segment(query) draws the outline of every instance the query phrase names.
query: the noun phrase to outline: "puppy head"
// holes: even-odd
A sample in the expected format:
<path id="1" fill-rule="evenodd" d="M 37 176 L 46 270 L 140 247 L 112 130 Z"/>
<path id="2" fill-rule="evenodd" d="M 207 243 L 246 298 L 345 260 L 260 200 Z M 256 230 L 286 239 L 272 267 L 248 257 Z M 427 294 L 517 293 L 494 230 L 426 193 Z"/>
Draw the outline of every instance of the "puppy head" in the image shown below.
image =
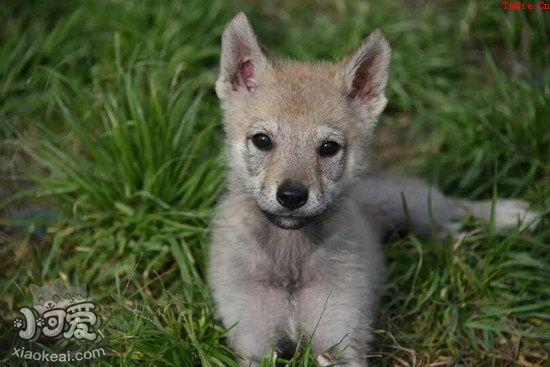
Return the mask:
<path id="1" fill-rule="evenodd" d="M 379 30 L 374 31 L 360 46 L 354 54 L 336 63 L 322 62 L 302 62 L 271 59 L 260 45 L 244 13 L 239 13 L 228 25 L 223 34 L 220 73 L 215 87 L 224 113 L 224 124 L 230 169 L 229 179 L 239 191 L 250 197 L 274 224 L 282 228 L 293 229 L 302 227 L 312 218 L 325 212 L 342 192 L 364 169 L 368 142 L 376 121 L 386 104 L 385 89 L 391 52 L 388 42 Z"/>

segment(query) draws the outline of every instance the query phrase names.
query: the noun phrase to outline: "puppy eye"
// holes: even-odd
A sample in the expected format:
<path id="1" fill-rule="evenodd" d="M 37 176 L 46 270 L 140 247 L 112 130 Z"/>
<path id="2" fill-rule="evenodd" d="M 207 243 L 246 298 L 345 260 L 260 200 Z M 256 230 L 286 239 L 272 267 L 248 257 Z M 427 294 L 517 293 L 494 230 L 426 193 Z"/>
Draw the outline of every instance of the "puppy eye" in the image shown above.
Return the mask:
<path id="1" fill-rule="evenodd" d="M 273 144 L 271 139 L 267 135 L 262 133 L 257 133 L 259 134 L 255 134 L 252 138 L 253 143 L 258 149 L 266 151 L 270 150 L 273 148 Z"/>
<path id="2" fill-rule="evenodd" d="M 341 149 L 341 145 L 338 143 L 334 141 L 325 141 L 320 147 L 318 151 L 321 157 L 328 157 L 333 156 Z"/>

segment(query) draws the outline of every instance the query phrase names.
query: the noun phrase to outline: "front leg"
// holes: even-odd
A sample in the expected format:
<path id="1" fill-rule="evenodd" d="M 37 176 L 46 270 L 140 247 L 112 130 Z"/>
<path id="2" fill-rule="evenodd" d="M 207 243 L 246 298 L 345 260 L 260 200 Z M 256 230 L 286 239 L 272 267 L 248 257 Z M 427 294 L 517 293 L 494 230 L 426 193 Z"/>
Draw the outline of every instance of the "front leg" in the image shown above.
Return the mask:
<path id="1" fill-rule="evenodd" d="M 364 289 L 344 289 L 336 287 L 331 287 L 326 284 L 319 284 L 301 290 L 299 301 L 299 317 L 305 331 L 312 336 L 312 345 L 315 355 L 320 356 L 319 361 L 334 358 L 333 350 L 340 354 L 341 361 L 347 366 L 366 366 L 366 358 L 370 336 L 370 315 L 374 305 L 364 300 Z M 376 299 L 375 294 L 372 299 Z"/>
<path id="2" fill-rule="evenodd" d="M 232 287 L 227 286 L 214 292 L 217 305 L 225 326 L 229 329 L 228 334 L 230 344 L 241 359 L 240 366 L 258 366 L 262 358 L 269 352 L 277 348 L 279 343 L 284 337 L 284 331 L 288 323 L 289 306 L 287 298 L 279 289 L 244 282 Z"/>

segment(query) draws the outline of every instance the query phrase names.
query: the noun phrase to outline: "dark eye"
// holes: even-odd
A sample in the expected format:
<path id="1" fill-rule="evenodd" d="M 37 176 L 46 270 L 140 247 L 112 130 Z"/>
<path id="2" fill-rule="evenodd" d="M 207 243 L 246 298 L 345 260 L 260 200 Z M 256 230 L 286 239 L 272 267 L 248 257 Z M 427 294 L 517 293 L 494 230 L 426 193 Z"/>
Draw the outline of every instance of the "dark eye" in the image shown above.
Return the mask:
<path id="1" fill-rule="evenodd" d="M 268 135 L 261 133 L 257 133 L 259 134 L 255 134 L 252 138 L 253 143 L 258 149 L 266 151 L 271 150 L 273 146 L 273 144 L 271 140 Z"/>
<path id="2" fill-rule="evenodd" d="M 341 145 L 338 143 L 334 141 L 326 141 L 320 146 L 319 151 L 320 156 L 324 157 L 328 157 L 333 156 L 341 149 Z"/>

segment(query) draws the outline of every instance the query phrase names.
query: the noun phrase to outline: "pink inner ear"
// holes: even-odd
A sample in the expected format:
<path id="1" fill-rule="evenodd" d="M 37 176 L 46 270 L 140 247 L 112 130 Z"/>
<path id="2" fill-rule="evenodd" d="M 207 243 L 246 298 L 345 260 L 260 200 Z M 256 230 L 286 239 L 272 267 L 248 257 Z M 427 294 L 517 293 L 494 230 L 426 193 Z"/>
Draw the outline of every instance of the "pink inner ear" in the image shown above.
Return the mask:
<path id="1" fill-rule="evenodd" d="M 378 56 L 373 56 L 363 62 L 356 72 L 348 98 L 352 99 L 359 98 L 365 100 L 369 100 L 374 97 L 374 95 L 376 92 L 374 87 L 376 87 L 373 74 L 374 74 L 373 65 L 375 65 L 378 59 Z"/>
<path id="2" fill-rule="evenodd" d="M 372 89 L 370 84 L 368 67 L 363 69 L 361 67 L 357 72 L 354 79 L 352 84 L 352 88 L 348 96 L 351 100 L 352 99 L 358 98 L 367 100 L 371 98 L 370 93 L 371 95 Z"/>
<path id="3" fill-rule="evenodd" d="M 235 75 L 232 81 L 233 90 L 237 90 L 241 87 L 245 87 L 249 91 L 253 91 L 256 86 L 256 83 L 254 77 L 254 66 L 252 62 L 251 58 L 246 58 L 242 60 L 237 68 Z"/>

